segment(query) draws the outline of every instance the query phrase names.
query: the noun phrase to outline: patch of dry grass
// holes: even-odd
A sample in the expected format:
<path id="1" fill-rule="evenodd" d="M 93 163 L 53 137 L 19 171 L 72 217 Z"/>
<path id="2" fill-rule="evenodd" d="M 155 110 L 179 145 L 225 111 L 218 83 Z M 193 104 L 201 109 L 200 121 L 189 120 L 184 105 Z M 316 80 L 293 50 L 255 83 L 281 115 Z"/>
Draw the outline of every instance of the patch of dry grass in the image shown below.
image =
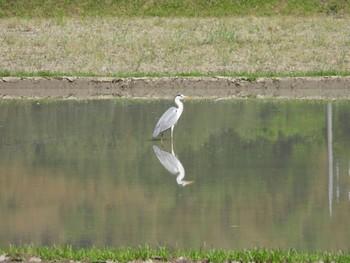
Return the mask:
<path id="1" fill-rule="evenodd" d="M 226 74 L 231 72 L 270 73 L 283 73 L 307 71 L 350 71 L 350 26 L 350 17 L 340 17 L 318 16 L 316 17 L 267 17 L 219 18 L 96 18 L 32 19 L 10 18 L 0 20 L 0 70 L 14 72 L 37 72 L 42 71 L 106 75 L 111 74 L 176 74 L 198 72 L 205 74 Z"/>

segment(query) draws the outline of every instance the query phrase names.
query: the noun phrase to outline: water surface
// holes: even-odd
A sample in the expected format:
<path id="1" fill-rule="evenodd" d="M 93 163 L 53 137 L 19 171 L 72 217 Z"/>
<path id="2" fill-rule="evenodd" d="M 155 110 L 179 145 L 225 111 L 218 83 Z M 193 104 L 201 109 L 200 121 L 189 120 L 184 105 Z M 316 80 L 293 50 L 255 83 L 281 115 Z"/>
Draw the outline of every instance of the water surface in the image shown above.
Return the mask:
<path id="1" fill-rule="evenodd" d="M 248 100 L 216 101 L 185 101 L 185 110 L 175 130 L 173 146 L 167 132 L 163 144 L 150 138 L 159 116 L 174 102 L 165 100 L 154 101 L 122 100 L 91 101 L 0 101 L 0 246 L 15 244 L 93 246 L 133 246 L 144 244 L 193 249 L 202 247 L 232 249 L 258 247 L 339 250 L 347 250 L 350 242 L 350 123 L 350 102 L 342 101 L 270 101 Z"/>

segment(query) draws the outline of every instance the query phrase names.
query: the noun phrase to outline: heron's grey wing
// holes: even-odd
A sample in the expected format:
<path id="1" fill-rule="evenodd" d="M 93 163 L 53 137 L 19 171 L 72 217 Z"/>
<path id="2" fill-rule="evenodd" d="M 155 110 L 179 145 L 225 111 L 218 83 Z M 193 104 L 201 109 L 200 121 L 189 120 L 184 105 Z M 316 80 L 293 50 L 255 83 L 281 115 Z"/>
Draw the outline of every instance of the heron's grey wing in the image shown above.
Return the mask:
<path id="1" fill-rule="evenodd" d="M 156 155 L 160 162 L 165 168 L 169 172 L 174 175 L 175 175 L 179 173 L 179 166 L 178 168 L 179 163 L 178 159 L 176 157 L 169 153 L 160 149 L 158 146 L 154 145 L 153 144 L 153 149 Z"/>
<path id="2" fill-rule="evenodd" d="M 173 107 L 170 107 L 161 117 L 157 123 L 153 133 L 153 137 L 155 137 L 159 135 L 162 132 L 172 127 L 177 121 L 177 108 Z"/>

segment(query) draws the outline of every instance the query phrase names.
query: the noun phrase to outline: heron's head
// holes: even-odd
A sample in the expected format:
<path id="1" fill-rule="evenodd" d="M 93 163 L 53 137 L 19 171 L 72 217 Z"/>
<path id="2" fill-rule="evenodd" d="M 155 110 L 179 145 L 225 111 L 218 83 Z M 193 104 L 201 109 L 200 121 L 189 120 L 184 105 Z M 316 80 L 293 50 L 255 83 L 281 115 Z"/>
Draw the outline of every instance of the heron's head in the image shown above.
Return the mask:
<path id="1" fill-rule="evenodd" d="M 190 97 L 184 95 L 179 93 L 179 95 L 178 93 L 175 97 L 175 99 L 183 100 L 184 99 L 190 99 Z"/>

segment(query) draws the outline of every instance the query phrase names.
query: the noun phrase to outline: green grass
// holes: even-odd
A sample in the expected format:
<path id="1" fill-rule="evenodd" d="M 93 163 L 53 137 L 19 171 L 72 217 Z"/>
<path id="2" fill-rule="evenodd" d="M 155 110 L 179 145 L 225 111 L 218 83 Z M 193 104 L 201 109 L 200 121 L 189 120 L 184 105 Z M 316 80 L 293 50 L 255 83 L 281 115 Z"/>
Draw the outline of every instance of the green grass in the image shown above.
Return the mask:
<path id="1" fill-rule="evenodd" d="M 34 19 L 12 18 L 3 19 L 0 29 L 0 53 L 2 54 L 0 62 L 0 71 L 7 73 L 18 72 L 23 75 L 37 72 L 41 75 L 81 75 L 150 77 L 175 75 L 186 76 L 211 75 L 224 76 L 265 75 L 278 76 L 282 74 L 298 75 L 302 72 L 307 75 L 333 75 L 338 72 L 342 75 L 349 75 L 349 35 L 345 26 L 350 23 L 350 16 L 339 18 L 317 16 L 313 17 L 276 17 L 208 18 L 67 18 L 62 23 L 52 19 Z"/>
<path id="2" fill-rule="evenodd" d="M 258 78 L 301 77 L 313 77 L 336 76 L 350 76 L 350 72 L 324 71 L 297 72 L 283 73 L 261 73 L 239 72 L 224 72 L 221 74 L 209 74 L 197 72 L 188 73 L 172 74 L 148 73 L 112 74 L 102 75 L 90 73 L 70 72 L 62 73 L 45 71 L 33 72 L 11 72 L 6 70 L 2 71 L 0 69 L 0 77 L 17 77 L 21 78 L 32 77 L 38 77 L 55 78 L 71 76 L 82 77 L 101 77 L 124 78 L 129 78 L 148 77 L 153 78 L 160 77 L 215 77 L 219 76 L 226 77 L 243 77 L 253 81 Z"/>
<path id="3" fill-rule="evenodd" d="M 245 1 L 231 0 L 151 0 L 129 1 L 99 1 L 95 0 L 51 1 L 34 0 L 14 1 L 0 0 L 1 37 L 0 42 L 0 77 L 12 76 L 25 77 L 54 77 L 69 76 L 92 77 L 99 76 L 125 78 L 123 77 L 222 76 L 255 78 L 262 77 L 349 76 L 349 36 L 346 30 L 350 20 L 350 0 L 327 0 L 323 1 L 309 0 L 280 1 L 274 0 L 249 0 Z"/>
<path id="4" fill-rule="evenodd" d="M 131 17 L 129 16 L 142 17 L 153 16 L 162 17 L 208 17 L 241 16 L 251 15 L 258 16 L 269 16 L 278 14 L 283 15 L 311 15 L 323 13 L 324 14 L 341 14 L 350 13 L 350 5 L 349 1 L 343 0 L 328 0 L 324 1 L 310 0 L 278 1 L 280 0 L 249 0 L 245 1 L 233 0 L 208 0 L 204 1 L 192 0 L 159 0 L 121 1 L 107 1 L 89 0 L 81 1 L 77 0 L 69 1 L 64 1 L 60 0 L 56 1 L 50 0 L 44 2 L 40 0 L 30 0 L 16 1 L 0 0 L 0 17 L 8 17 L 15 16 L 32 18 L 43 17 L 87 16 L 99 16 L 103 17 L 108 16 Z"/>
<path id="5" fill-rule="evenodd" d="M 292 249 L 287 250 L 258 248 L 239 250 L 203 249 L 186 251 L 182 250 L 170 250 L 164 247 L 153 248 L 149 246 L 141 246 L 134 248 L 74 248 L 70 246 L 37 247 L 33 246 L 10 246 L 7 248 L 0 248 L 0 254 L 6 254 L 11 260 L 18 261 L 26 260 L 32 257 L 38 257 L 43 260 L 56 261 L 64 261 L 69 260 L 94 262 L 111 260 L 121 262 L 128 262 L 136 260 L 148 260 L 150 259 L 164 261 L 169 261 L 183 258 L 191 261 L 210 262 L 225 262 L 229 261 L 248 262 L 316 262 L 320 261 L 325 262 L 345 262 L 350 260 L 350 254 L 341 251 L 335 252 L 305 252 Z"/>

